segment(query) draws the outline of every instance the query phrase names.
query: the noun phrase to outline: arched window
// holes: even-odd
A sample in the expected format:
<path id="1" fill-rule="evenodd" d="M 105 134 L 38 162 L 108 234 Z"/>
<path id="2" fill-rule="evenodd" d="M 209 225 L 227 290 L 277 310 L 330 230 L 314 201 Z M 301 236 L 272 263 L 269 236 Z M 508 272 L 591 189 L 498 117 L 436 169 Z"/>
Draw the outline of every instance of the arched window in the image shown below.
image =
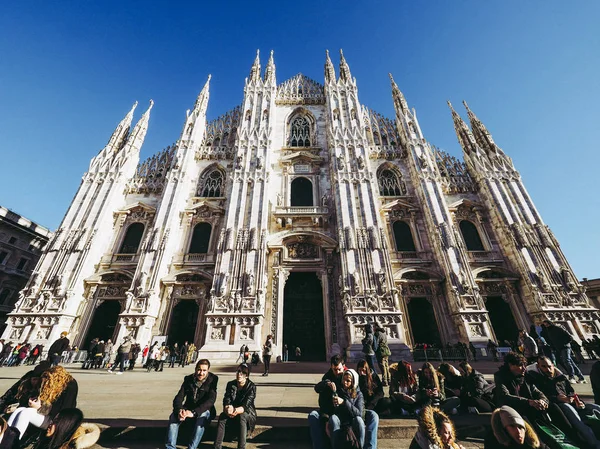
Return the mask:
<path id="1" fill-rule="evenodd" d="M 485 249 L 476 226 L 471 222 L 467 220 L 462 220 L 459 225 L 461 232 L 468 251 L 484 251 Z"/>
<path id="2" fill-rule="evenodd" d="M 218 169 L 215 169 L 209 173 L 205 177 L 198 190 L 198 196 L 203 197 L 219 197 L 223 196 L 224 176 L 222 172 Z"/>
<path id="3" fill-rule="evenodd" d="M 204 254 L 208 252 L 210 240 L 212 229 L 211 224 L 202 222 L 204 223 L 198 223 L 194 228 L 190 244 L 188 253 L 193 254 Z"/>
<path id="4" fill-rule="evenodd" d="M 302 177 L 298 177 L 292 181 L 291 186 L 291 206 L 313 206 L 313 187 L 311 181 L 306 178 Z"/>
<path id="5" fill-rule="evenodd" d="M 405 221 L 395 221 L 393 224 L 393 229 L 395 242 L 397 251 L 410 252 L 416 252 L 416 249 L 410 227 Z"/>
<path id="6" fill-rule="evenodd" d="M 133 223 L 128 227 L 119 252 L 121 254 L 137 254 L 139 246 L 141 242 L 145 227 L 143 223 Z"/>
<path id="7" fill-rule="evenodd" d="M 391 170 L 387 169 L 383 169 L 379 175 L 378 180 L 380 191 L 380 196 L 400 196 L 406 193 L 406 189 L 404 183 L 399 179 L 398 175 Z"/>
<path id="8" fill-rule="evenodd" d="M 4 288 L 0 293 L 0 304 L 2 305 L 6 303 L 10 296 L 11 296 L 12 290 L 8 288 Z"/>
<path id="9" fill-rule="evenodd" d="M 290 127 L 290 134 L 289 145 L 292 147 L 311 147 L 310 136 L 310 126 L 308 120 L 303 116 L 298 116 L 292 120 Z"/>

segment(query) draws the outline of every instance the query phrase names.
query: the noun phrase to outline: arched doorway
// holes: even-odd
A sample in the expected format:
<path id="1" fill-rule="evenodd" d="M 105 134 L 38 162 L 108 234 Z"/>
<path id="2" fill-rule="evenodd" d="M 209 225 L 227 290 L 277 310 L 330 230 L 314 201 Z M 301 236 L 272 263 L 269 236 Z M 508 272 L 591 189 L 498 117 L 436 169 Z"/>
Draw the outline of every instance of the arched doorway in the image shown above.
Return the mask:
<path id="1" fill-rule="evenodd" d="M 118 323 L 118 317 L 121 311 L 121 303 L 117 300 L 106 300 L 96 308 L 96 309 L 85 339 L 83 349 L 87 349 L 90 342 L 95 338 L 105 341 L 114 338 L 115 329 Z"/>
<path id="2" fill-rule="evenodd" d="M 425 298 L 416 297 L 409 300 L 407 307 L 412 334 L 413 340 L 413 344 L 423 343 L 432 344 L 440 344 L 441 340 L 433 307 L 431 303 Z"/>
<path id="3" fill-rule="evenodd" d="M 490 318 L 491 324 L 499 344 L 503 346 L 505 340 L 512 342 L 518 339 L 518 328 L 510 306 L 502 297 L 496 296 L 487 296 L 485 304 Z"/>
<path id="4" fill-rule="evenodd" d="M 169 345 L 176 343 L 180 346 L 186 341 L 189 343 L 194 342 L 199 312 L 199 307 L 195 300 L 182 300 L 173 308 L 168 335 L 168 341 Z"/>
<path id="5" fill-rule="evenodd" d="M 313 206 L 313 186 L 310 180 L 306 178 L 302 177 L 298 177 L 292 181 L 291 186 L 290 206 Z"/>
<path id="6" fill-rule="evenodd" d="M 303 361 L 324 361 L 326 356 L 325 345 L 325 337 L 322 286 L 315 272 L 291 272 L 285 285 L 284 292 L 283 337 L 283 344 L 287 344 L 290 357 L 290 361 L 294 359 L 296 345 L 301 348 Z"/>

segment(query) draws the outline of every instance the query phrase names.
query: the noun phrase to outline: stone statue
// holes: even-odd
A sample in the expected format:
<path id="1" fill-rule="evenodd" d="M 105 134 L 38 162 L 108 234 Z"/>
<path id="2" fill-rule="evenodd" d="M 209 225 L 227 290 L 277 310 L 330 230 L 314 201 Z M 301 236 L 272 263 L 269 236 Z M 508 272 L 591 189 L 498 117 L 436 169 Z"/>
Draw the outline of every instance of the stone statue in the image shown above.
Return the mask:
<path id="1" fill-rule="evenodd" d="M 277 197 L 276 201 L 277 206 L 282 206 L 282 197 L 280 193 L 277 193 Z"/>

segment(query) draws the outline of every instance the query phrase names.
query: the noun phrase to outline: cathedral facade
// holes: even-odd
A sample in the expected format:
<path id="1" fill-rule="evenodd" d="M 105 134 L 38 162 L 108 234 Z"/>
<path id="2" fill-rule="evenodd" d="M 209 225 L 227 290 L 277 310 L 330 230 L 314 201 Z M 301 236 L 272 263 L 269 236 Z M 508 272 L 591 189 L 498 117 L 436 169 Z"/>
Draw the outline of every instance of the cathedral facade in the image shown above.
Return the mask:
<path id="1" fill-rule="evenodd" d="M 258 54 L 245 83 L 242 104 L 215 120 L 206 122 L 210 77 L 187 116 L 177 143 L 139 164 L 139 154 L 148 126 L 152 104 L 131 130 L 135 105 L 113 132 L 107 145 L 94 157 L 67 212 L 8 319 L 3 339 L 47 343 L 67 330 L 74 345 L 84 346 L 94 337 L 119 341 L 128 334 L 144 345 L 155 336 L 167 336 L 170 342 L 193 341 L 208 358 L 235 358 L 242 343 L 257 351 L 268 334 L 274 335 L 275 354 L 300 346 L 305 359 L 320 360 L 345 348 L 359 354 L 366 323 L 377 322 L 386 330 L 391 350 L 398 355 L 415 344 L 470 341 L 483 346 L 489 340 L 515 340 L 517 331 L 548 317 L 564 325 L 574 336 L 587 337 L 599 331 L 598 315 L 551 232 L 538 213 L 511 159 L 496 145 L 483 123 L 465 105 L 470 126 L 449 106 L 465 161 L 459 160 L 433 147 L 425 138 L 413 111 L 390 75 L 395 119 L 386 118 L 360 104 L 357 84 L 342 53 L 337 73 L 327 53 L 323 85 L 300 74 L 278 85 L 272 52 L 263 72 Z"/>

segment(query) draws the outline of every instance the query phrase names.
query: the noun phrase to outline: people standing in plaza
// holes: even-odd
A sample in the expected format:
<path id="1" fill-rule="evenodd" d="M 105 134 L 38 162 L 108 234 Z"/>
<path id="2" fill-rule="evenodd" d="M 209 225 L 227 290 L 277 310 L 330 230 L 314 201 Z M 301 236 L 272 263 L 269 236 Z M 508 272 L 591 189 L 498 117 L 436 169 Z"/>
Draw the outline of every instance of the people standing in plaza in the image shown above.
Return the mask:
<path id="1" fill-rule="evenodd" d="M 289 357 L 288 345 L 286 344 L 284 344 L 283 351 L 283 362 L 287 362 Z"/>
<path id="2" fill-rule="evenodd" d="M 173 401 L 173 411 L 169 418 L 169 426 L 166 447 L 168 449 L 175 449 L 180 424 L 187 419 L 195 420 L 192 439 L 188 445 L 188 449 L 196 449 L 200 443 L 206 427 L 217 414 L 214 406 L 217 396 L 218 376 L 210 372 L 210 362 L 206 359 L 200 359 L 196 365 L 194 374 L 185 376 L 181 386 Z"/>
<path id="3" fill-rule="evenodd" d="M 311 412 L 308 416 L 309 426 L 312 443 L 314 449 L 322 449 L 326 447 L 325 442 L 326 437 L 325 430 L 330 416 L 335 413 L 333 401 L 334 396 L 342 388 L 341 383 L 343 374 L 346 369 L 341 355 L 334 355 L 330 361 L 330 368 L 319 383 L 315 385 L 314 390 L 319 396 L 318 401 L 319 409 Z M 371 410 L 366 410 L 364 415 L 365 431 L 365 440 L 364 449 L 373 449 L 377 448 L 377 432 L 379 420 L 378 414 Z"/>
<path id="4" fill-rule="evenodd" d="M 105 345 L 104 355 L 102 363 L 102 367 L 103 369 L 107 367 L 110 362 L 112 358 L 114 347 L 114 345 L 111 339 L 108 339 Z"/>
<path id="5" fill-rule="evenodd" d="M 263 346 L 263 355 L 264 371 L 263 376 L 268 376 L 269 374 L 270 364 L 270 360 L 273 352 L 272 337 L 271 335 L 268 335 L 265 343 Z"/>
<path id="6" fill-rule="evenodd" d="M 578 382 L 575 378 L 576 375 L 580 382 L 585 383 L 585 379 L 579 368 L 572 358 L 571 346 L 572 336 L 564 329 L 554 324 L 549 320 L 545 320 L 541 323 L 543 328 L 541 334 L 554 350 L 557 354 L 562 364 L 566 369 L 570 382 Z"/>
<path id="7" fill-rule="evenodd" d="M 488 342 L 486 347 L 488 352 L 491 353 L 492 357 L 493 357 L 493 361 L 497 362 L 498 360 L 498 345 L 490 339 L 488 339 Z"/>
<path id="8" fill-rule="evenodd" d="M 169 366 L 170 368 L 174 368 L 178 356 L 180 352 L 180 349 L 177 342 L 176 342 L 171 346 L 170 353 Z"/>
<path id="9" fill-rule="evenodd" d="M 362 340 L 362 350 L 369 365 L 372 371 L 376 373 L 375 364 L 376 360 L 375 351 L 375 342 L 372 323 L 367 323 L 364 328 L 365 332 L 365 336 Z"/>
<path id="10" fill-rule="evenodd" d="M 65 331 L 60 334 L 60 338 L 53 342 L 49 349 L 48 358 L 54 366 L 59 365 L 61 360 L 62 353 L 68 349 L 70 341 L 67 337 L 68 333 Z"/>
<path id="11" fill-rule="evenodd" d="M 388 386 L 390 381 L 389 358 L 391 351 L 388 345 L 387 340 L 387 336 L 383 327 L 377 325 L 374 337 L 376 342 L 376 356 L 382 375 L 381 379 L 383 386 Z"/>
<path id="12" fill-rule="evenodd" d="M 257 417 L 255 406 L 256 390 L 256 386 L 249 378 L 250 373 L 249 368 L 246 364 L 240 364 L 236 371 L 236 379 L 227 383 L 225 394 L 223 400 L 223 411 L 219 416 L 217 432 L 215 440 L 214 449 L 221 449 L 225 433 L 225 429 L 228 421 L 233 420 L 234 425 L 237 429 L 238 438 L 237 449 L 245 449 L 247 436 L 248 431 L 253 432 Z"/>
<path id="13" fill-rule="evenodd" d="M 162 372 L 164 368 L 164 365 L 168 358 L 170 352 L 168 347 L 164 341 L 161 345 L 160 350 L 158 357 L 155 362 L 155 372 L 159 372 L 158 371 Z"/>
<path id="14" fill-rule="evenodd" d="M 149 347 L 147 343 L 143 348 L 142 353 L 142 366 L 146 367 L 146 362 L 148 355 L 149 351 Z"/>
<path id="15" fill-rule="evenodd" d="M 148 372 L 149 372 L 155 367 L 158 362 L 160 355 L 160 346 L 159 346 L 157 341 L 152 344 L 152 345 L 149 350 L 149 357 L 147 361 L 146 362 L 146 366 L 145 366 Z"/>
<path id="16" fill-rule="evenodd" d="M 108 372 L 113 373 L 118 364 L 119 366 L 119 371 L 115 374 L 123 374 L 125 367 L 125 361 L 128 360 L 129 353 L 132 345 L 132 339 L 130 335 L 123 337 L 123 341 L 117 350 L 117 354 L 113 366 L 109 368 Z"/>
<path id="17" fill-rule="evenodd" d="M 302 351 L 301 353 L 301 348 L 298 346 L 296 346 L 295 351 L 295 358 L 297 363 L 299 363 L 301 359 Z"/>
<path id="18" fill-rule="evenodd" d="M 519 333 L 519 344 L 523 349 L 523 354 L 526 359 L 528 364 L 535 363 L 538 355 L 538 349 L 537 344 L 532 336 L 529 335 L 526 330 L 522 329 Z"/>
<path id="19" fill-rule="evenodd" d="M 250 357 L 249 348 L 245 343 L 243 346 L 243 363 L 247 364 L 249 357 Z"/>
<path id="20" fill-rule="evenodd" d="M 137 343 L 134 343 L 131 348 L 129 357 L 129 361 L 128 370 L 131 371 L 134 369 L 137 359 L 141 350 L 141 346 Z"/>
<path id="21" fill-rule="evenodd" d="M 241 362 L 245 363 L 244 357 L 245 349 L 245 344 L 242 344 L 240 348 L 238 357 L 235 362 L 236 363 Z"/>

